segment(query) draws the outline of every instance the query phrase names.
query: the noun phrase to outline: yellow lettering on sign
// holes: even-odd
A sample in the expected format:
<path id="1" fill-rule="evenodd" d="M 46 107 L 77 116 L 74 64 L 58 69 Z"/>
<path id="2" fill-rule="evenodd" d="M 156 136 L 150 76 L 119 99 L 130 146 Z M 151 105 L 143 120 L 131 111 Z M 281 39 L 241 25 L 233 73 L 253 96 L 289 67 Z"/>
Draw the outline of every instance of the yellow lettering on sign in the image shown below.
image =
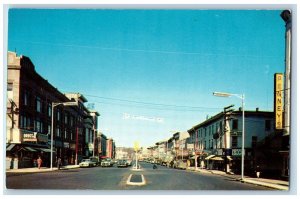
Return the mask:
<path id="1" fill-rule="evenodd" d="M 275 105 L 274 109 L 275 113 L 275 128 L 278 129 L 282 129 L 283 127 L 283 116 L 282 118 L 283 112 L 283 99 L 282 101 L 283 93 L 283 74 L 275 74 Z"/>

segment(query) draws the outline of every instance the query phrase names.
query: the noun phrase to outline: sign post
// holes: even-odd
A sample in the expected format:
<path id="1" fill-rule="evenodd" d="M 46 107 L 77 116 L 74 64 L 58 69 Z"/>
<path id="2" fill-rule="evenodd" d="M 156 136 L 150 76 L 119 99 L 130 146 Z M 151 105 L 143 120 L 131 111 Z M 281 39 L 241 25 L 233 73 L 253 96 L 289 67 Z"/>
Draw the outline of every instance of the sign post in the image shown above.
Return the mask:
<path id="1" fill-rule="evenodd" d="M 136 162 L 135 166 L 136 164 L 135 169 L 138 169 L 138 162 L 137 157 L 137 153 L 139 149 L 139 144 L 136 140 L 134 143 L 134 148 L 136 155 Z"/>

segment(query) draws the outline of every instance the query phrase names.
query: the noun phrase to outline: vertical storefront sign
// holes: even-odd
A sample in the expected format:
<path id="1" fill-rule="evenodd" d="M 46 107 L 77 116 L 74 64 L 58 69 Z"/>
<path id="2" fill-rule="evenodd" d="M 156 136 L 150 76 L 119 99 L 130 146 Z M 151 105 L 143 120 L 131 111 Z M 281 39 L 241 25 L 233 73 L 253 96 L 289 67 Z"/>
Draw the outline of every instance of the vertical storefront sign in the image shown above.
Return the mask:
<path id="1" fill-rule="evenodd" d="M 274 87 L 275 91 L 274 93 L 275 95 L 274 99 L 275 101 L 274 105 L 275 119 L 275 129 L 277 129 L 278 130 L 283 128 L 283 74 L 281 73 L 276 73 L 275 76 L 275 83 Z"/>

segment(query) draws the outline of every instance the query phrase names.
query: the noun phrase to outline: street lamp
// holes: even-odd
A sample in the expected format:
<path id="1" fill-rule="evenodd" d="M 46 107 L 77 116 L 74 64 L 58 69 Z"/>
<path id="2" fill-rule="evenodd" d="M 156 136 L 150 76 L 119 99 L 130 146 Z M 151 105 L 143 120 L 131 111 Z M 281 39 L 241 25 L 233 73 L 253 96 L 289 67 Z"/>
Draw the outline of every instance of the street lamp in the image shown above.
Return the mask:
<path id="1" fill-rule="evenodd" d="M 240 98 L 242 101 L 242 143 L 241 166 L 241 179 L 243 182 L 244 178 L 244 141 L 245 137 L 244 136 L 245 132 L 244 130 L 245 126 L 245 122 L 244 107 L 245 95 L 243 94 L 235 94 L 220 92 L 213 92 L 214 97 L 215 96 L 222 97 L 229 97 L 234 96 Z"/>
<path id="2" fill-rule="evenodd" d="M 53 169 L 53 136 L 54 132 L 53 128 L 54 124 L 53 126 L 54 120 L 54 108 L 59 105 L 70 106 L 76 106 L 79 104 L 76 102 L 62 102 L 58 103 L 52 102 L 52 107 L 51 118 L 52 116 L 51 121 L 51 149 L 50 166 L 52 171 Z"/>

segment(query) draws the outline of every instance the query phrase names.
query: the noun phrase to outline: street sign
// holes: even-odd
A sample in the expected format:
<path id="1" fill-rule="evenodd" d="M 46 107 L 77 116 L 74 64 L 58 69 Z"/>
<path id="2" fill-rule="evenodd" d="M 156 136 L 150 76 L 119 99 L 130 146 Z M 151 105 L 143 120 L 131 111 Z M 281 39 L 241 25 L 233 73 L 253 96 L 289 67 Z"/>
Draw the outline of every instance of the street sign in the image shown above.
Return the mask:
<path id="1" fill-rule="evenodd" d="M 135 141 L 134 144 L 134 150 L 137 151 L 138 151 L 140 147 L 139 146 L 139 142 Z"/>

